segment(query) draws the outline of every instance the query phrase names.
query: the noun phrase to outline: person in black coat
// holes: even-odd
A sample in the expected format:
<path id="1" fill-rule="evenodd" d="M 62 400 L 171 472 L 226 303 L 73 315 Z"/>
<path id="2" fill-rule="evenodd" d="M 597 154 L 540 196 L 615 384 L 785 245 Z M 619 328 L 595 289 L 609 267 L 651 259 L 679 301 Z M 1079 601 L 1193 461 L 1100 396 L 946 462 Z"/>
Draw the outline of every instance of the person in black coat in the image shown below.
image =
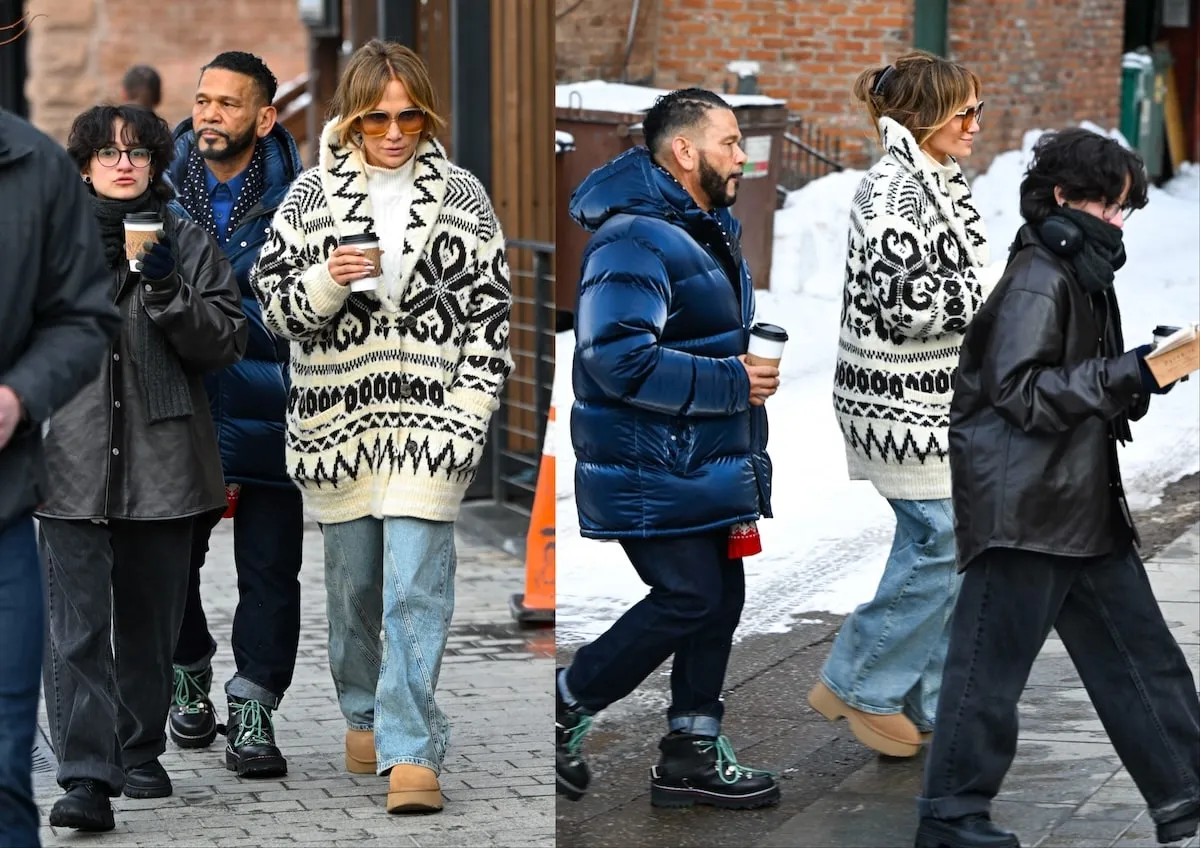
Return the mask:
<path id="1" fill-rule="evenodd" d="M 110 277 L 104 263 L 97 225 L 74 164 L 54 141 L 7 111 L 0 109 L 0 257 L 0 399 L 0 845 L 38 846 L 39 818 L 32 791 L 31 773 L 44 635 L 45 601 L 32 511 L 48 492 L 42 445 L 42 424 L 99 373 L 105 349 L 120 331 L 120 317 L 109 295 Z"/>
<path id="2" fill-rule="evenodd" d="M 203 373 L 235 362 L 245 351 L 248 331 L 231 265 L 208 234 L 170 208 L 171 188 L 162 179 L 173 150 L 167 123 L 139 106 L 96 106 L 75 118 L 67 149 L 92 194 L 92 204 L 108 266 L 109 296 L 124 319 L 120 335 L 101 360 L 100 375 L 49 419 L 45 445 L 51 488 L 38 509 L 49 592 L 48 650 L 44 686 L 50 736 L 59 761 L 57 780 L 67 792 L 51 808 L 50 826 L 106 831 L 114 826 L 109 796 L 162 797 L 172 793 L 171 780 L 158 761 L 166 746 L 165 726 L 172 693 L 172 654 L 183 614 L 195 517 L 223 506 L 225 497 L 218 446 L 202 379 Z M 130 213 L 155 214 L 163 221 L 157 243 L 143 249 L 138 270 L 126 256 L 124 218 Z"/>
<path id="3" fill-rule="evenodd" d="M 1012 247 L 1006 271 L 965 337 L 951 410 L 950 456 L 959 568 L 965 572 L 951 627 L 950 646 L 919 808 L 917 846 L 1018 847 L 1017 837 L 992 823 L 988 811 L 1017 750 L 1017 703 L 1049 629 L 1056 628 L 1121 760 L 1146 800 L 1161 844 L 1196 834 L 1200 811 L 1200 702 L 1185 656 L 1168 630 L 1137 551 L 1139 541 L 1122 486 L 1116 444 L 1132 440 L 1129 422 L 1147 414 L 1150 395 L 1164 393 L 1144 362 L 1151 345 L 1125 350 L 1113 275 L 1126 261 L 1121 233 L 1125 217 L 1147 203 L 1147 181 L 1141 159 L 1112 139 L 1078 128 L 1042 136 L 1020 188 L 1023 225 Z"/>

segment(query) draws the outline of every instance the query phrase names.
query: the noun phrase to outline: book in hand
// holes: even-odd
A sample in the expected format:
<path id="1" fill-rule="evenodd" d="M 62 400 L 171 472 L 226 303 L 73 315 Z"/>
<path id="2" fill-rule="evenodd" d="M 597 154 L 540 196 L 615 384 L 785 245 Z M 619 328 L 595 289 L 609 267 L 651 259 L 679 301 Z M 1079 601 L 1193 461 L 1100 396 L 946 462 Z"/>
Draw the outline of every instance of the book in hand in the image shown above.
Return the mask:
<path id="1" fill-rule="evenodd" d="M 1155 349 L 1146 355 L 1145 362 L 1160 387 L 1164 387 L 1200 369 L 1200 325 L 1190 324 L 1179 329 L 1157 343 Z"/>

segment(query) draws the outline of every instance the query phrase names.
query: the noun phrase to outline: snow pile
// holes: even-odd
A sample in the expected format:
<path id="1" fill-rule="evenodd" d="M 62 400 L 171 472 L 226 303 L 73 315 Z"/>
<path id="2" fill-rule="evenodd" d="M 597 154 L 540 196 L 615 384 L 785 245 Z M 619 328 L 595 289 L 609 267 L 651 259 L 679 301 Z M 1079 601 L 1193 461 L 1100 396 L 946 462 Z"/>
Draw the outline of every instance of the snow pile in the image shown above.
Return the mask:
<path id="1" fill-rule="evenodd" d="M 787 630 L 804 611 L 848 612 L 873 594 L 890 546 L 895 516 L 869 483 L 847 481 L 844 445 L 834 416 L 831 393 L 841 301 L 843 265 L 851 199 L 863 172 L 834 173 L 793 193 L 776 217 L 771 289 L 757 293 L 757 319 L 783 325 L 791 334 L 782 364 L 782 389 L 769 403 L 772 432 L 769 449 L 774 463 L 773 520 L 759 522 L 765 552 L 746 560 L 747 600 L 739 635 Z M 1133 215 L 1125 227 L 1128 262 L 1116 277 L 1128 347 L 1147 342 L 1154 326 L 1200 320 L 1200 167 L 1186 164 L 1168 186 L 1152 189 L 1149 206 Z M 561 427 L 557 444 L 558 638 L 566 643 L 593 638 L 647 592 L 617 545 L 580 538 L 574 502 L 574 460 L 567 427 Z M 1148 418 L 1134 426 L 1135 441 L 1122 451 L 1123 469 L 1134 509 L 1153 505 L 1165 484 L 1200 469 L 1200 377 L 1155 400 Z M 982 276 L 988 284 L 996 281 L 1020 222 L 1017 191 L 1037 132 L 1030 132 L 1019 150 L 1002 153 L 972 187 L 988 229 L 993 263 Z M 570 414 L 573 334 L 558 336 L 554 400 L 561 420 Z"/>

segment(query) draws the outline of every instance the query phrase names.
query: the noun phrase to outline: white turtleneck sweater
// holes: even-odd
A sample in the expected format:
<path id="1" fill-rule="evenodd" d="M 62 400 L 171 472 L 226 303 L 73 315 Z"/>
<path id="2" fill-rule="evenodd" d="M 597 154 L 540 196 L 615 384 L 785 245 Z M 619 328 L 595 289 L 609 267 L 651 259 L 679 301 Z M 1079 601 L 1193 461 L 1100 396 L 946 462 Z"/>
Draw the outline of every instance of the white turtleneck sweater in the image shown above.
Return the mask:
<path id="1" fill-rule="evenodd" d="M 382 284 L 393 302 L 399 303 L 404 296 L 406 283 L 402 274 L 402 264 L 404 233 L 408 223 L 410 206 L 413 197 L 416 155 L 398 168 L 381 168 L 362 162 L 367 178 L 368 192 L 382 252 L 381 267 Z"/>

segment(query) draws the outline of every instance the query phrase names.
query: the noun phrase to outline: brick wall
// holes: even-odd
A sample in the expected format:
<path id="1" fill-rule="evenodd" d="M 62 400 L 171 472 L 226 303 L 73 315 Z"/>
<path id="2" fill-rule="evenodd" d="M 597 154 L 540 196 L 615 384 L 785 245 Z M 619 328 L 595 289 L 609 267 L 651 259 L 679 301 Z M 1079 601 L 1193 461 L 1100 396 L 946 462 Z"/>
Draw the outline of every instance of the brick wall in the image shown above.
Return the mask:
<path id="1" fill-rule="evenodd" d="M 979 74 L 986 102 L 984 126 L 969 165 L 972 170 L 982 171 L 998 152 L 1019 148 L 1026 130 L 1060 128 L 1088 119 L 1107 129 L 1118 126 L 1125 0 L 1078 0 L 1069 6 L 1039 0 L 957 0 L 950 4 L 950 48 L 952 57 Z"/>
<path id="2" fill-rule="evenodd" d="M 810 117 L 829 135 L 841 139 L 844 159 L 850 166 L 863 167 L 876 155 L 874 136 L 862 105 L 854 101 L 850 88 L 861 69 L 893 59 L 913 44 L 911 0 L 643 0 L 630 77 L 665 89 L 694 85 L 732 92 L 734 81 L 725 66 L 733 59 L 760 62 L 759 89 L 764 93 L 785 99 L 793 111 Z M 1117 125 L 1125 0 L 1074 0 L 1070 3 L 1035 0 L 951 0 L 948 43 L 952 57 L 980 74 L 987 103 L 985 129 L 966 170 L 983 171 L 997 152 L 1019 147 L 1025 130 L 1064 126 L 1088 119 L 1107 127 Z M 615 80 L 619 73 L 632 0 L 587 0 L 558 23 L 558 79 L 562 81 L 596 78 Z M 575 0 L 557 0 L 566 9 Z"/>
<path id="3" fill-rule="evenodd" d="M 635 7 L 635 0 L 556 0 L 556 79 L 561 83 L 592 79 L 619 80 L 624 66 L 629 23 Z M 640 0 L 633 47 L 626 70 L 626 80 L 632 83 L 647 83 L 653 73 L 655 52 L 659 39 L 658 23 L 661 0 Z"/>
<path id="4" fill-rule="evenodd" d="M 155 4 L 132 0 L 31 0 L 27 8 L 34 14 L 45 14 L 31 25 L 27 91 L 33 123 L 63 142 L 72 120 L 80 112 L 98 102 L 120 99 L 120 78 L 131 64 L 149 64 L 157 69 L 163 81 L 163 102 L 158 112 L 172 125 L 188 116 L 200 66 L 223 50 L 247 50 L 261 56 L 282 83 L 307 70 L 307 34 L 298 17 L 296 0 L 179 0 Z"/>

